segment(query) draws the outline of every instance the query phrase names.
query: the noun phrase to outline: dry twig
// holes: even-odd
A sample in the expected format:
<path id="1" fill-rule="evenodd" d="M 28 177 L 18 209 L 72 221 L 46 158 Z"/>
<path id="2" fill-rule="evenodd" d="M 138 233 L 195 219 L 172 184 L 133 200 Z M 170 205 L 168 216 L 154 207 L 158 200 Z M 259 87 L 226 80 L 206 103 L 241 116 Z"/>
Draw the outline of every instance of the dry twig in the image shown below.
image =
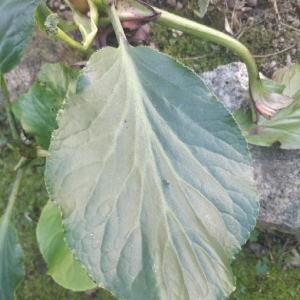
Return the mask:
<path id="1" fill-rule="evenodd" d="M 264 55 L 253 55 L 254 58 L 265 58 L 277 55 L 285 52 L 291 49 L 297 45 L 297 43 L 294 44 L 280 51 Z"/>

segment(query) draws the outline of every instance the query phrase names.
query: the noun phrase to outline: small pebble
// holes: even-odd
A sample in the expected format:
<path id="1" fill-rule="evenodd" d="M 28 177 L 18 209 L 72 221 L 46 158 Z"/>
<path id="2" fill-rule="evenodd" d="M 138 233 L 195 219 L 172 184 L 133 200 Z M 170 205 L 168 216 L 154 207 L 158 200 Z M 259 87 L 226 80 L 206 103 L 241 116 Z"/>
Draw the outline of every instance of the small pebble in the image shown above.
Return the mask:
<path id="1" fill-rule="evenodd" d="M 247 0 L 246 2 L 248 6 L 253 6 L 251 7 L 257 6 L 257 0 Z"/>
<path id="2" fill-rule="evenodd" d="M 182 10 L 183 8 L 183 4 L 181 2 L 177 2 L 176 7 L 177 10 Z"/>
<path id="3" fill-rule="evenodd" d="M 296 54 L 297 50 L 298 49 L 294 48 L 292 50 L 291 48 L 291 53 L 292 55 Z"/>
<path id="4" fill-rule="evenodd" d="M 271 61 L 269 65 L 269 68 L 273 69 L 277 64 L 277 62 L 275 61 Z"/>
<path id="5" fill-rule="evenodd" d="M 272 44 L 273 48 L 277 48 L 278 46 L 278 41 L 276 39 L 272 41 Z"/>
<path id="6" fill-rule="evenodd" d="M 18 84 L 17 81 L 13 80 L 12 81 L 11 79 L 10 84 L 14 89 L 17 89 L 18 88 Z"/>
<path id="7" fill-rule="evenodd" d="M 167 0 L 167 4 L 168 4 L 173 7 L 177 6 L 176 5 L 176 0 Z"/>
<path id="8" fill-rule="evenodd" d="M 299 27 L 300 23 L 300 21 L 298 19 L 294 19 L 294 20 L 291 25 L 292 27 L 297 28 Z"/>

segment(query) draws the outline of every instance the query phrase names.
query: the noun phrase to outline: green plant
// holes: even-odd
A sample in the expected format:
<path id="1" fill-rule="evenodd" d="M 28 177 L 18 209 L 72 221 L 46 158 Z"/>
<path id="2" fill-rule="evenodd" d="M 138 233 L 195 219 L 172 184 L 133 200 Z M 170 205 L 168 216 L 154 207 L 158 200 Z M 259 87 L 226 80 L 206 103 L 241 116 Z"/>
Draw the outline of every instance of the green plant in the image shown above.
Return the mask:
<path id="1" fill-rule="evenodd" d="M 252 242 L 257 242 L 259 238 L 260 232 L 258 229 L 254 228 L 251 232 L 250 234 L 249 241 Z"/>
<path id="2" fill-rule="evenodd" d="M 16 168 L 17 175 L 6 210 L 1 220 L 0 233 L 0 299 L 14 299 L 14 292 L 23 275 L 22 254 L 11 219 L 11 213 L 24 170 L 39 156 L 47 156 L 45 179 L 50 198 L 60 209 L 49 201 L 43 210 L 37 229 L 37 236 L 41 251 L 49 268 L 48 272 L 60 285 L 73 290 L 84 290 L 97 286 L 104 287 L 121 299 L 224 299 L 234 290 L 234 277 L 230 268 L 230 263 L 241 244 L 245 243 L 254 225 L 258 210 L 258 199 L 252 176 L 252 168 L 246 141 L 232 116 L 216 98 L 212 96 L 198 76 L 188 69 L 167 56 L 147 47 L 131 47 L 123 28 L 137 29 L 150 20 L 218 43 L 236 52 L 247 65 L 250 83 L 252 120 L 257 121 L 257 110 L 268 119 L 277 111 L 291 103 L 293 95 L 285 95 L 273 81 L 269 92 L 262 86 L 255 63 L 247 49 L 234 39 L 204 26 L 134 0 L 98 0 L 76 1 L 66 1 L 74 12 L 73 22 L 65 22 L 38 1 L 5 0 L 0 6 L 0 27 L 4 28 L 0 41 L 0 64 L 1 86 L 13 139 L 6 145 L 20 153 L 21 158 Z M 43 32 L 83 51 L 87 50 L 98 33 L 98 28 L 113 25 L 119 48 L 106 47 L 94 53 L 85 68 L 79 73 L 61 64 L 45 65 L 30 90 L 11 105 L 3 75 L 17 65 L 31 36 L 34 9 L 36 23 Z M 19 119 L 25 132 L 35 136 L 35 143 L 26 146 L 21 140 L 14 117 Z M 83 37 L 82 43 L 73 40 L 66 32 L 78 27 Z M 65 233 L 66 246 L 61 226 L 62 222 Z"/>

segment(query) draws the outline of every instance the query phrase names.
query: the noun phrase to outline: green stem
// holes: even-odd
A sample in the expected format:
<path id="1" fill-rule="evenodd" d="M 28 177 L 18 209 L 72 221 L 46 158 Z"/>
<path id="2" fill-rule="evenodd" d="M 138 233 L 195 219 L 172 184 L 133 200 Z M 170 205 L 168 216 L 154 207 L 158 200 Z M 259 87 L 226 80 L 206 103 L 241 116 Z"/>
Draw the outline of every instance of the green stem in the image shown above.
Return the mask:
<path id="1" fill-rule="evenodd" d="M 112 0 L 104 0 L 104 4 L 107 6 L 105 8 L 111 22 L 113 26 L 117 39 L 119 44 L 123 44 L 124 41 L 127 41 L 126 36 L 123 29 L 122 25 L 118 16 L 115 8 L 114 1 Z"/>
<path id="2" fill-rule="evenodd" d="M 56 33 L 55 38 L 58 38 L 65 42 L 69 46 L 82 51 L 85 51 L 90 47 L 86 45 L 84 46 L 80 43 L 76 41 L 69 36 L 63 31 L 59 28 L 57 28 L 57 35 Z"/>
<path id="3" fill-rule="evenodd" d="M 21 140 L 17 128 L 16 121 L 11 108 L 11 103 L 9 94 L 4 76 L 5 75 L 1 75 L 0 78 L 0 84 L 3 95 L 4 100 L 4 104 L 8 120 L 11 132 L 14 140 L 19 141 Z"/>
<path id="4" fill-rule="evenodd" d="M 245 46 L 235 39 L 223 33 L 216 30 L 195 22 L 173 14 L 167 12 L 157 8 L 153 8 L 162 15 L 153 21 L 153 22 L 178 30 L 197 37 L 202 38 L 221 45 L 231 50 L 237 54 L 246 65 L 248 72 L 249 80 L 249 84 L 250 94 L 257 89 L 262 89 L 262 85 L 260 79 L 258 70 L 254 59 L 249 51 Z M 250 106 L 254 123 L 257 119 L 257 112 L 253 101 L 250 101 Z"/>
<path id="5" fill-rule="evenodd" d="M 11 216 L 12 210 L 16 200 L 18 192 L 22 177 L 25 171 L 26 167 L 25 166 L 19 169 L 18 169 L 17 173 L 13 186 L 9 199 L 5 214 L 5 217 L 10 218 Z"/>

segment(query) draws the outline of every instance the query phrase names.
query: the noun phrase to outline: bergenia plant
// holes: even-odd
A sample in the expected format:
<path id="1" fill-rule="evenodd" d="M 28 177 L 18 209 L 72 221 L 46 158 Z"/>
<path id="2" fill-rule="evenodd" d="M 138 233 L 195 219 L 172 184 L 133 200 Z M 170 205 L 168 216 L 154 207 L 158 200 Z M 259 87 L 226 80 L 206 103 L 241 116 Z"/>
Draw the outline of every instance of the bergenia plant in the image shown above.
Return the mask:
<path id="1" fill-rule="evenodd" d="M 154 7 L 141 1 L 129 0 L 108 0 L 66 1 L 73 13 L 73 21 L 66 21 L 50 11 L 42 1 L 23 0 L 5 1 L 0 6 L 0 25 L 7 30 L 0 34 L 0 65 L 1 85 L 13 138 L 9 146 L 20 153 L 21 159 L 16 167 L 17 175 L 6 211 L 1 221 L 0 234 L 0 299 L 14 299 L 15 290 L 23 275 L 22 254 L 11 219 L 11 212 L 17 197 L 18 188 L 24 171 L 37 156 L 47 156 L 46 163 L 45 180 L 50 199 L 44 208 L 37 229 L 39 246 L 53 279 L 64 287 L 80 291 L 98 286 L 109 290 L 118 299 L 185 299 L 225 299 L 234 289 L 234 278 L 229 264 L 253 229 L 258 211 L 258 197 L 253 178 L 252 165 L 246 141 L 236 121 L 219 100 L 211 94 L 199 76 L 170 57 L 146 46 L 134 47 L 130 44 L 143 39 L 149 28 L 149 22 L 155 22 L 222 45 L 237 53 L 248 67 L 253 122 L 257 121 L 257 110 L 267 118 L 292 102 L 292 97 L 267 92 L 263 88 L 255 62 L 247 49 L 236 40 L 220 32 Z M 85 51 L 92 45 L 102 48 L 94 53 L 80 73 L 61 64 L 45 65 L 30 90 L 11 105 L 4 75 L 18 64 L 32 31 L 34 10 L 35 22 L 45 34 L 64 41 L 72 47 Z M 20 121 L 25 132 L 34 135 L 35 141 L 28 146 L 23 143 L 16 125 L 15 116 Z M 113 29 L 118 43 L 117 49 L 108 45 L 107 36 Z M 78 28 L 82 36 L 81 43 L 74 39 L 67 32 Z"/>

